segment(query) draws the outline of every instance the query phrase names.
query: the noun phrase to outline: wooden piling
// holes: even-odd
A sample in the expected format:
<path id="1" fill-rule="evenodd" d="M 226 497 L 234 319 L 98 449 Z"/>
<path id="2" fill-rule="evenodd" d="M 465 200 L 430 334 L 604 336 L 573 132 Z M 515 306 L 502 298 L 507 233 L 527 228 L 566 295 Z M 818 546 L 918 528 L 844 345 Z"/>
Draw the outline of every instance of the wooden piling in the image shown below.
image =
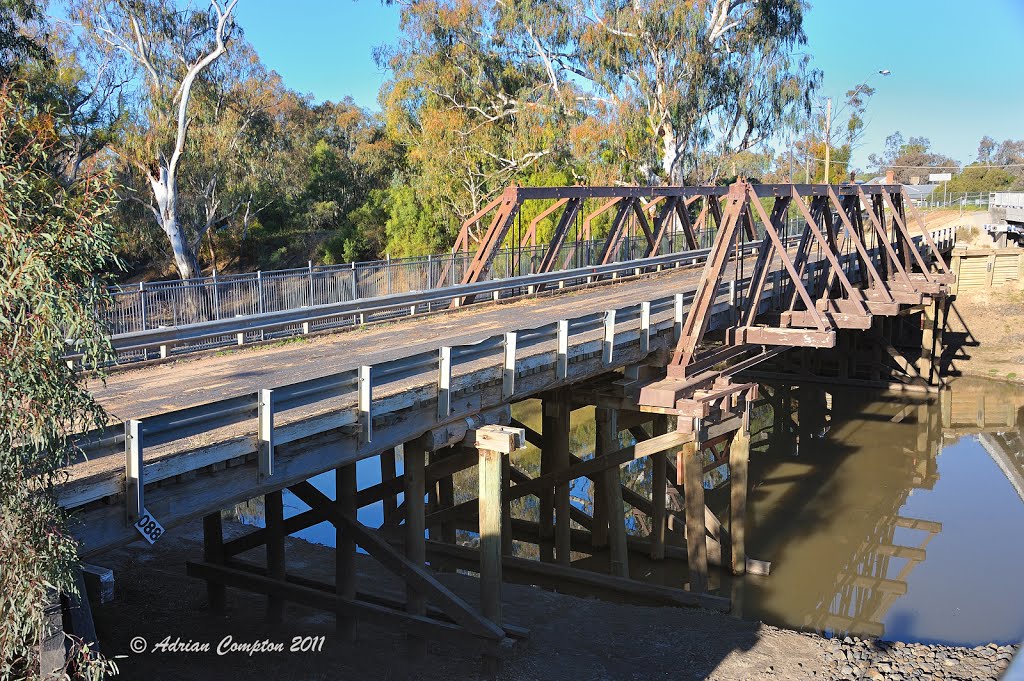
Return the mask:
<path id="1" fill-rule="evenodd" d="M 357 588 L 356 553 L 356 543 L 352 534 L 341 527 L 336 526 L 336 541 L 335 590 L 340 599 L 354 600 Z M 347 515 L 355 516 L 357 512 L 357 503 L 356 499 L 357 485 L 356 464 L 336 468 L 336 502 L 340 512 Z M 356 622 L 354 618 L 348 617 L 339 612 L 336 616 L 337 629 L 343 640 L 354 641 L 356 633 Z"/>
<path id="2" fill-rule="evenodd" d="M 747 427 L 741 427 L 733 436 L 729 453 L 730 481 L 730 520 L 729 529 L 731 541 L 731 568 L 734 575 L 746 574 L 745 531 L 750 435 Z"/>
<path id="3" fill-rule="evenodd" d="M 504 473 L 507 469 L 508 455 L 525 445 L 525 433 L 523 429 L 501 426 L 485 426 L 474 432 L 473 442 L 478 451 L 479 512 L 478 516 L 480 568 L 481 614 L 499 627 L 502 623 L 502 584 L 504 508 L 508 495 L 504 493 Z M 500 670 L 501 659 L 492 655 L 484 655 L 483 669 L 485 678 L 495 678 Z"/>
<path id="4" fill-rule="evenodd" d="M 935 299 L 930 299 L 923 306 L 921 325 L 922 329 L 921 352 L 917 365 L 918 372 L 924 379 L 928 385 L 935 385 L 935 370 L 934 363 L 936 315 L 936 309 L 939 302 Z"/>
<path id="5" fill-rule="evenodd" d="M 380 454 L 380 468 L 382 485 L 396 478 L 396 453 L 395 449 L 388 449 Z M 390 521 L 397 509 L 397 495 L 386 495 L 383 500 L 383 513 L 385 525 L 391 525 Z"/>
<path id="6" fill-rule="evenodd" d="M 610 555 L 610 574 L 622 577 L 628 577 L 629 573 L 627 540 L 625 530 L 625 517 L 619 466 L 614 466 L 602 472 L 602 489 L 607 516 L 608 540 Z M 596 456 L 601 457 L 620 450 L 618 435 L 618 410 L 598 407 L 595 411 L 596 427 Z"/>
<path id="7" fill-rule="evenodd" d="M 266 554 L 268 578 L 284 582 L 286 574 L 284 541 L 285 537 L 283 509 L 283 495 L 282 490 L 266 493 L 264 497 L 264 513 L 267 532 Z M 272 624 L 281 624 L 283 617 L 283 599 L 276 595 L 269 595 L 267 602 L 267 620 Z"/>
<path id="8" fill-rule="evenodd" d="M 665 552 L 667 476 L 667 452 L 659 452 L 650 457 L 652 468 L 652 503 L 651 526 L 651 558 L 657 560 L 663 559 Z M 656 437 L 668 433 L 668 415 L 656 415 L 652 424 L 652 436 Z"/>
<path id="9" fill-rule="evenodd" d="M 705 535 L 706 531 L 704 504 L 703 469 L 699 454 L 699 443 L 687 443 L 681 449 L 679 455 L 678 470 L 682 473 L 684 490 L 684 504 L 689 572 L 690 572 L 690 590 L 696 593 L 704 593 L 707 589 L 708 565 Z M 694 432 L 700 432 L 697 427 Z"/>
<path id="10" fill-rule="evenodd" d="M 404 471 L 406 516 L 405 549 L 406 557 L 418 567 L 424 567 L 426 562 L 425 511 L 424 501 L 425 491 L 425 449 L 417 442 L 408 442 L 404 448 Z M 423 616 L 426 612 L 426 600 L 423 594 L 408 584 L 406 590 L 406 612 L 418 616 Z M 414 661 L 421 659 L 425 653 L 425 642 L 423 638 L 409 633 L 407 641 L 409 660 Z"/>
<path id="11" fill-rule="evenodd" d="M 568 443 L 570 428 L 570 405 L 567 392 L 562 389 L 545 394 L 543 402 L 542 433 L 544 447 L 542 453 L 542 470 L 546 459 L 549 473 L 568 469 L 570 464 Z M 560 564 L 568 565 L 570 561 L 570 485 L 567 481 L 554 487 L 551 507 L 554 515 L 554 541 L 555 557 Z M 542 504 L 542 529 L 545 521 L 543 513 L 546 510 Z"/>
<path id="12" fill-rule="evenodd" d="M 217 511 L 203 517 L 204 554 L 204 561 L 221 566 L 225 560 L 221 512 Z M 207 580 L 207 596 L 210 609 L 217 614 L 224 612 L 226 601 L 226 586 L 221 583 L 217 583 Z"/>

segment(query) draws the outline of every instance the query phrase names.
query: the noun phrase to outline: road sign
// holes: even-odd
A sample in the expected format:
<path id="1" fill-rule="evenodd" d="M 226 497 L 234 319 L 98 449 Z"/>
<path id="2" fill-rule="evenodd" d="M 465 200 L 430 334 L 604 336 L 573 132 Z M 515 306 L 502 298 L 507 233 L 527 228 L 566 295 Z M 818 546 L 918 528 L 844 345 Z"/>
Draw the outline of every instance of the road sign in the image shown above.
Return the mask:
<path id="1" fill-rule="evenodd" d="M 952 180 L 952 173 L 934 173 L 929 175 L 929 182 L 946 182 Z"/>

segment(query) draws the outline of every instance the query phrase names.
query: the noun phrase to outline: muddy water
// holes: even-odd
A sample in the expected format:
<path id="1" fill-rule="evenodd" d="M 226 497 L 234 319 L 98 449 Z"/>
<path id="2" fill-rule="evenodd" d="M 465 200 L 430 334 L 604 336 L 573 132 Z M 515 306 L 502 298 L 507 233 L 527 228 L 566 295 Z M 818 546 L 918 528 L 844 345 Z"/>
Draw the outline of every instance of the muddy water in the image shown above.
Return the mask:
<path id="1" fill-rule="evenodd" d="M 712 589 L 733 599 L 734 611 L 742 617 L 832 635 L 852 634 L 893 640 L 971 645 L 993 641 L 1011 644 L 1024 638 L 1024 596 L 1020 595 L 1024 547 L 1024 456 L 1021 431 L 1024 426 L 1024 387 L 962 378 L 938 400 L 926 403 L 818 386 L 762 389 L 767 399 L 754 410 L 746 532 L 748 556 L 772 562 L 770 577 L 729 578 L 712 567 Z M 688 583 L 685 561 L 650 561 L 634 553 L 630 555 L 632 577 L 678 587 Z M 592 408 L 574 411 L 571 451 L 583 459 L 593 455 L 595 431 Z M 728 468 L 723 466 L 705 475 L 707 504 L 725 522 L 728 517 Z M 623 484 L 650 496 L 650 462 L 640 461 L 622 468 Z M 592 512 L 592 484 L 578 479 L 571 490 L 575 506 Z M 515 417 L 540 430 L 539 402 L 529 401 L 516 406 Z M 539 472 L 539 452 L 531 447 L 516 455 L 514 464 L 535 477 Z M 475 496 L 475 470 L 456 476 L 457 502 Z M 361 488 L 380 481 L 377 460 L 361 461 L 357 471 Z M 308 540 L 333 546 L 334 529 L 324 524 L 297 533 Z M 537 521 L 536 498 L 519 499 L 512 511 L 516 517 Z M 577 566 L 606 571 L 607 556 L 575 554 Z M 383 521 L 379 504 L 360 510 L 360 520 L 374 527 Z M 627 526 L 632 534 L 645 535 L 645 517 L 628 515 Z M 242 518 L 261 525 L 261 507 L 239 508 Z M 287 516 L 306 510 L 301 502 L 286 494 Z M 516 554 L 536 558 L 537 546 L 516 542 Z M 333 497 L 333 476 L 321 476 L 316 484 Z M 633 442 L 628 433 L 622 433 L 623 446 Z M 460 532 L 460 540 L 473 542 L 472 536 Z"/>

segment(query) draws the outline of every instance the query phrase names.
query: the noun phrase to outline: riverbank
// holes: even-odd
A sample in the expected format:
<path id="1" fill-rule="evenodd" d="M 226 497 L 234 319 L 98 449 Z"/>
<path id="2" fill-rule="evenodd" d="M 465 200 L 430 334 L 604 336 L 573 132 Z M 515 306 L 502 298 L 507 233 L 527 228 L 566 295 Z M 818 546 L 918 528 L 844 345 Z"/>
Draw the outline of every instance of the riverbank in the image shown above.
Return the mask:
<path id="1" fill-rule="evenodd" d="M 1007 664 L 1012 647 L 968 648 L 908 645 L 849 639 L 838 641 L 695 609 L 640 606 L 555 593 L 530 586 L 510 584 L 503 589 L 507 622 L 530 629 L 530 638 L 506 664 L 500 678 L 508 681 L 578 679 L 713 679 L 986 679 L 997 678 Z M 229 589 L 227 614 L 217 616 L 207 608 L 204 584 L 185 575 L 184 562 L 201 556 L 201 530 L 198 522 L 175 529 L 151 548 L 138 543 L 99 556 L 95 562 L 115 570 L 116 600 L 94 609 L 102 650 L 117 659 L 124 679 L 272 679 L 286 681 L 400 678 L 405 645 L 401 633 L 361 624 L 355 644 L 340 640 L 331 614 L 287 604 L 283 627 L 275 629 L 264 624 L 265 598 Z M 427 658 L 412 677 L 426 681 L 476 678 L 480 660 L 471 651 L 450 644 L 429 644 Z M 287 547 L 289 569 L 310 578 L 331 581 L 334 568 L 334 550 L 289 537 Z M 277 652 L 217 654 L 217 648 L 228 635 L 236 642 L 268 641 L 289 645 L 293 637 L 324 636 L 322 651 L 302 653 Z M 389 580 L 370 559 L 360 560 L 360 588 L 400 594 L 399 583 Z M 474 578 L 445 572 L 440 579 L 467 600 L 474 601 L 478 585 Z M 132 653 L 133 638 L 145 639 L 146 653 Z M 244 531 L 240 525 L 227 523 L 226 534 L 234 537 Z M 259 551 L 242 557 L 259 563 Z M 189 650 L 174 653 L 175 643 Z"/>
<path id="2" fill-rule="evenodd" d="M 951 374 L 989 378 L 1024 384 L 1024 286 L 1011 284 L 988 291 L 973 291 L 961 293 L 954 300 L 949 314 L 947 342 L 951 344 L 943 360 L 951 360 L 952 364 L 948 368 Z"/>

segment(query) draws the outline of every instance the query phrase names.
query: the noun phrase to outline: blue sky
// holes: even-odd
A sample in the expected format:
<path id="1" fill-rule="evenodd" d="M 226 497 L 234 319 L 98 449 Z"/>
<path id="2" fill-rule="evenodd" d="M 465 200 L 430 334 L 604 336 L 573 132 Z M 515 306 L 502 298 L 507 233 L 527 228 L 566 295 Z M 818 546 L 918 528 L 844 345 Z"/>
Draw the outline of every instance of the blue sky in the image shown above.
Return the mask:
<path id="1" fill-rule="evenodd" d="M 892 70 L 889 77 L 874 76 L 869 84 L 878 88 L 868 111 L 868 126 L 861 147 L 855 152 L 854 163 L 863 165 L 869 153 L 881 151 L 885 137 L 894 131 L 930 138 L 934 148 L 962 161 L 972 161 L 982 134 L 999 139 L 1024 137 L 1024 33 L 1024 0 L 977 0 L 971 4 L 956 0 L 814 0 L 805 25 L 816 66 L 824 72 L 824 94 L 842 100 L 845 92 L 882 68 Z M 377 109 L 376 94 L 386 75 L 373 63 L 373 47 L 394 41 L 398 34 L 399 8 L 368 0 L 240 0 L 237 10 L 239 22 L 265 62 L 282 75 L 289 86 L 318 100 L 338 100 L 349 94 L 362 106 Z"/>

